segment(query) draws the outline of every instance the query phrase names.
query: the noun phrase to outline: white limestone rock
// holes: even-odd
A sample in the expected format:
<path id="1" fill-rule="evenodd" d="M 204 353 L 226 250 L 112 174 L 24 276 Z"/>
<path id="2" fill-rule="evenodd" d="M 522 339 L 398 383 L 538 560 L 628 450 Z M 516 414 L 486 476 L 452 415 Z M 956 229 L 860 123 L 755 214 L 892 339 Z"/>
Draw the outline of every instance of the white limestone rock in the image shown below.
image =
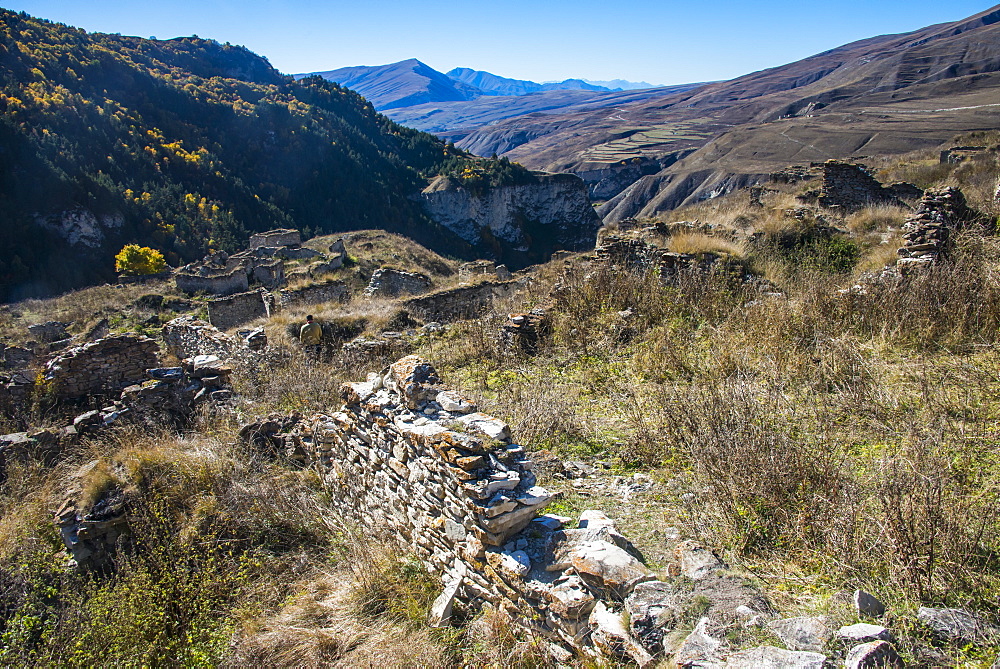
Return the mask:
<path id="1" fill-rule="evenodd" d="M 828 627 L 825 620 L 819 617 L 795 617 L 773 621 L 768 626 L 785 644 L 790 649 L 797 651 L 821 652 L 833 635 L 833 631 Z"/>
<path id="2" fill-rule="evenodd" d="M 725 669 L 823 669 L 826 661 L 826 656 L 819 653 L 810 652 L 792 651 L 770 646 L 762 646 L 729 655 L 725 663 Z"/>

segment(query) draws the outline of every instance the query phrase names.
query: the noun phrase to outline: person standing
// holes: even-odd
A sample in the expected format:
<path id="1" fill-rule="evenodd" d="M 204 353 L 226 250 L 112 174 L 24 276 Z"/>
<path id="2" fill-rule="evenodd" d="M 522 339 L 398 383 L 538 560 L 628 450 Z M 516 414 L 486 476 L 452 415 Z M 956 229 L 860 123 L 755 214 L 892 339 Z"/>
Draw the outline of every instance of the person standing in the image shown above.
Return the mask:
<path id="1" fill-rule="evenodd" d="M 314 359 L 318 358 L 322 341 L 322 329 L 320 325 L 314 321 L 314 317 L 311 314 L 306 317 L 306 323 L 302 325 L 299 334 L 300 341 L 306 353 L 309 357 Z"/>

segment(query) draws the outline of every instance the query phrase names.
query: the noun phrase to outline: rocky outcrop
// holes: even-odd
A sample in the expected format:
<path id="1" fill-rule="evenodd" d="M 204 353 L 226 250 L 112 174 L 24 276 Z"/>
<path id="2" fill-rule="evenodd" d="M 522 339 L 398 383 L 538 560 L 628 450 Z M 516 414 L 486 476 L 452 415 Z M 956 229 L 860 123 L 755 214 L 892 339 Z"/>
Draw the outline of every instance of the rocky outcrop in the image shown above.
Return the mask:
<path id="1" fill-rule="evenodd" d="M 97 249 L 103 244 L 107 236 L 117 232 L 123 227 L 124 219 L 119 215 L 106 215 L 98 217 L 91 211 L 84 209 L 77 209 L 46 216 L 40 215 L 35 215 L 35 223 L 45 229 L 56 233 L 72 246 L 83 247 L 90 249 Z"/>
<path id="2" fill-rule="evenodd" d="M 607 200 L 616 196 L 642 177 L 655 174 L 693 152 L 693 148 L 672 153 L 657 159 L 645 157 L 640 157 L 624 160 L 602 167 L 592 169 L 576 170 L 575 173 L 587 184 L 590 197 L 595 200 Z"/>
<path id="3" fill-rule="evenodd" d="M 615 223 L 626 219 L 652 217 L 675 208 L 720 196 L 768 180 L 769 173 L 738 174 L 712 169 L 675 173 L 671 167 L 656 174 L 642 177 L 596 210 L 605 223 Z"/>
<path id="4" fill-rule="evenodd" d="M 515 269 L 547 260 L 554 251 L 561 249 L 582 250 L 593 245 L 600 222 L 588 199 L 585 186 L 578 177 L 568 174 L 536 174 L 532 182 L 477 190 L 464 187 L 455 179 L 439 177 L 419 195 L 430 217 L 476 248 L 491 255 Z"/>

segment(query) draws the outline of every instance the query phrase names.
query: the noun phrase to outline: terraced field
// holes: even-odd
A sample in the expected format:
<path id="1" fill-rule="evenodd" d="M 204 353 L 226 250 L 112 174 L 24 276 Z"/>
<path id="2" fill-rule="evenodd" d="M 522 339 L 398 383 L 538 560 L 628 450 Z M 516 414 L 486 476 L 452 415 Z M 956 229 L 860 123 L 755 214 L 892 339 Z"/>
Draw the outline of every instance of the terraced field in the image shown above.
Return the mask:
<path id="1" fill-rule="evenodd" d="M 659 155 L 682 148 L 700 145 L 709 140 L 719 130 L 714 126 L 698 120 L 694 121 L 673 123 L 638 129 L 625 137 L 621 137 L 585 149 L 579 154 L 581 160 L 590 163 L 614 163 L 622 160 L 649 155 Z"/>

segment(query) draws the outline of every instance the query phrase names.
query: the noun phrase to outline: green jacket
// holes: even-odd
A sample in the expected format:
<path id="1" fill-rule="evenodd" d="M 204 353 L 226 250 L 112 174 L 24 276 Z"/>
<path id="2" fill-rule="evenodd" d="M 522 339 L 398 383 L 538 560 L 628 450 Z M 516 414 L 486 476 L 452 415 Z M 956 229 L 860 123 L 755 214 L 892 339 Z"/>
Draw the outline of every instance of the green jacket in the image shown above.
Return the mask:
<path id="1" fill-rule="evenodd" d="M 320 325 L 315 322 L 305 324 L 300 328 L 299 338 L 302 345 L 317 345 L 321 344 L 322 338 L 322 330 Z"/>

